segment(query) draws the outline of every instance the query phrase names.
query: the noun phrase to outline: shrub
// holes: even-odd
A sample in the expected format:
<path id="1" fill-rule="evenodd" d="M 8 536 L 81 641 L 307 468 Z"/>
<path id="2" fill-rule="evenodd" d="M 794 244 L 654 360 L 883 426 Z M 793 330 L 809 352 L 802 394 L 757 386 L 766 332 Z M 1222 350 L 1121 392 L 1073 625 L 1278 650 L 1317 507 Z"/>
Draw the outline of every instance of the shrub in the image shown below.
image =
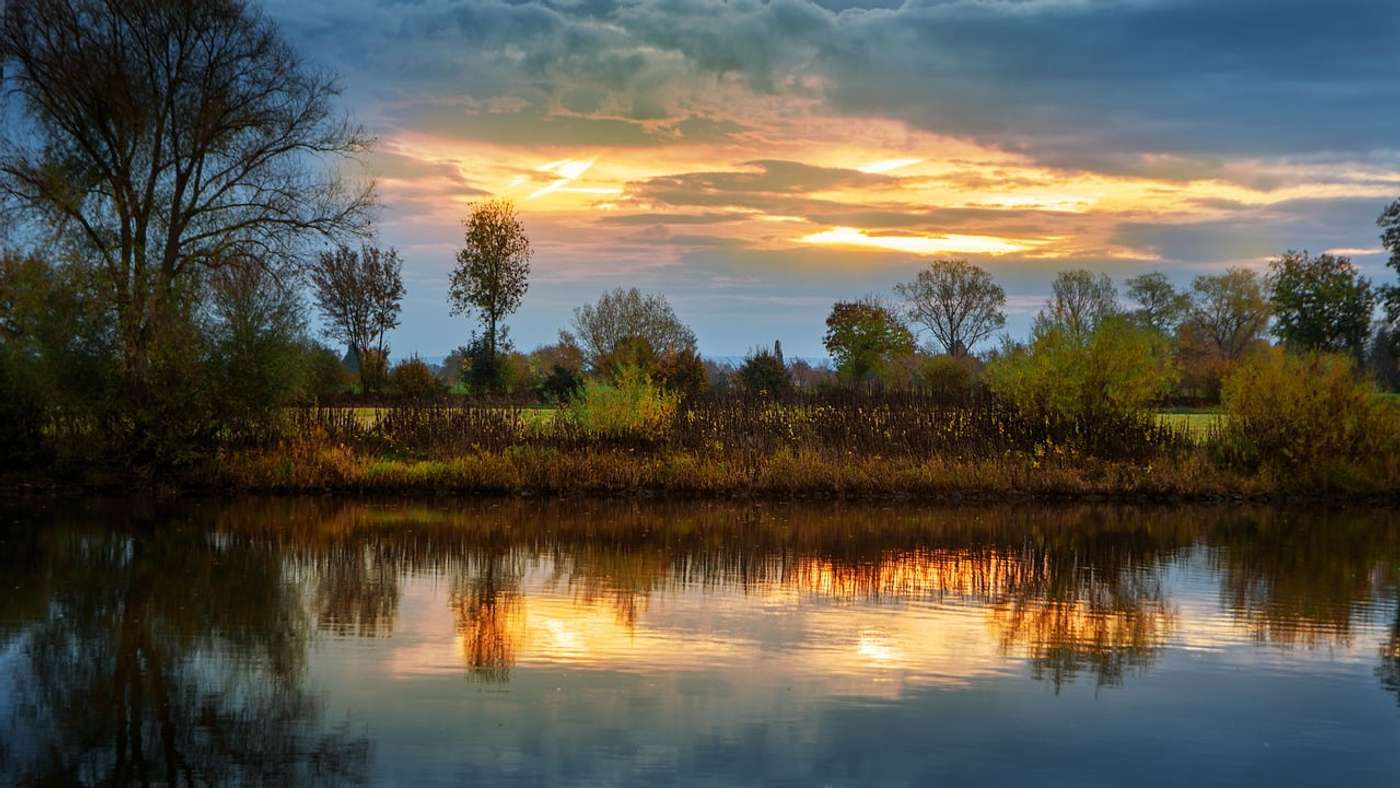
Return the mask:
<path id="1" fill-rule="evenodd" d="M 738 381 L 745 391 L 752 395 L 765 395 L 775 397 L 784 397 L 792 392 L 792 382 L 783 359 L 765 348 L 759 348 L 747 357 L 737 372 Z"/>
<path id="2" fill-rule="evenodd" d="M 442 393 L 442 386 L 429 366 L 418 357 L 414 356 L 395 365 L 389 376 L 389 382 L 392 389 L 398 396 L 411 399 L 430 399 Z"/>
<path id="3" fill-rule="evenodd" d="M 938 355 L 922 358 L 918 370 L 918 382 L 923 389 L 938 400 L 956 402 L 964 399 L 971 395 L 981 373 L 981 364 L 975 357 L 963 356 Z"/>
<path id="4" fill-rule="evenodd" d="M 1400 452 L 1400 415 L 1380 399 L 1375 385 L 1358 377 L 1349 356 L 1323 353 L 1288 354 L 1277 347 L 1254 353 L 1235 366 L 1223 381 L 1222 406 L 1226 419 L 1213 442 L 1218 458 L 1227 464 L 1291 479 L 1300 484 L 1345 485 L 1367 479 L 1372 483 L 1393 481 Z"/>
<path id="5" fill-rule="evenodd" d="M 657 386 L 644 371 L 637 367 L 629 366 L 618 369 L 613 382 L 594 380 L 587 381 L 578 395 L 560 415 L 585 433 L 591 435 L 623 435 L 640 432 L 655 435 L 663 432 L 675 414 L 679 397 Z"/>
<path id="6" fill-rule="evenodd" d="M 583 384 L 582 376 L 578 371 L 555 363 L 549 373 L 536 385 L 536 392 L 544 401 L 559 404 L 567 404 L 576 396 Z"/>
<path id="7" fill-rule="evenodd" d="M 1178 377 L 1166 340 L 1158 334 L 1135 327 L 1122 318 L 1106 318 L 1083 340 L 1059 328 L 1049 328 L 1028 347 L 1017 347 L 988 365 L 985 376 L 991 389 L 1026 410 L 1074 418 L 1106 418 L 1141 412 L 1153 400 L 1168 392 Z"/>

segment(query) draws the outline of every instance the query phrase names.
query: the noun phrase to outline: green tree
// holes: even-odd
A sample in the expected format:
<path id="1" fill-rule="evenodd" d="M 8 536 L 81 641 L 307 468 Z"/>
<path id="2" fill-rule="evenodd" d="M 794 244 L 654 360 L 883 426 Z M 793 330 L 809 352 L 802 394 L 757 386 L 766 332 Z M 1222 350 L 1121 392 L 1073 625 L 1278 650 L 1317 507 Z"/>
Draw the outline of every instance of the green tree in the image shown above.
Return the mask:
<path id="1" fill-rule="evenodd" d="M 495 199 L 474 205 L 465 224 L 464 245 L 456 257 L 457 264 L 450 277 L 448 301 L 453 315 L 477 313 L 483 330 L 480 359 L 473 359 L 473 366 L 479 368 L 480 361 L 489 362 L 493 371 L 500 365 L 497 357 L 503 348 L 501 321 L 519 307 L 527 290 L 532 250 L 523 226 L 512 203 L 502 199 Z"/>
<path id="2" fill-rule="evenodd" d="M 838 373 L 845 381 L 859 385 L 876 375 L 897 356 L 912 354 L 915 345 L 913 335 L 892 311 L 874 299 L 866 299 L 861 301 L 835 303 L 826 321 L 825 347 L 837 365 Z"/>
<path id="3" fill-rule="evenodd" d="M 1072 341 L 1085 341 L 1095 330 L 1101 321 L 1118 314 L 1117 291 L 1107 274 L 1092 275 L 1088 270 L 1060 271 L 1052 283 L 1053 296 L 1033 322 L 1033 333 L 1037 336 L 1057 329 Z"/>
<path id="4" fill-rule="evenodd" d="M 1362 276 L 1348 258 L 1325 254 L 1313 257 L 1306 252 L 1288 251 L 1270 263 L 1270 272 L 1267 279 L 1275 322 L 1274 333 L 1292 349 L 1345 352 L 1358 359 L 1363 355 L 1370 332 L 1375 298 L 1370 282 Z"/>
<path id="5" fill-rule="evenodd" d="M 1221 274 L 1196 276 L 1192 286 L 1193 304 L 1189 317 L 1194 329 L 1204 338 L 1221 358 L 1227 361 L 1237 361 L 1251 345 L 1261 337 L 1267 328 L 1271 313 L 1271 306 L 1260 277 L 1250 269 L 1232 268 Z"/>
<path id="6" fill-rule="evenodd" d="M 945 354 L 952 356 L 967 356 L 972 348 L 1005 325 L 1005 292 L 987 272 L 961 259 L 935 259 L 912 281 L 896 285 L 895 291 L 905 302 L 906 313 L 910 321 L 928 331 Z"/>
<path id="7" fill-rule="evenodd" d="M 793 383 L 787 367 L 782 357 L 780 343 L 775 343 L 775 348 L 771 351 L 767 348 L 757 348 L 746 357 L 736 374 L 739 383 L 749 394 L 777 397 L 785 396 L 792 391 Z"/>
<path id="8" fill-rule="evenodd" d="M 1177 291 L 1164 274 L 1155 271 L 1131 278 L 1125 281 L 1127 297 L 1137 306 L 1130 315 L 1142 326 L 1168 336 L 1173 335 L 1188 315 L 1192 306 L 1190 294 Z"/>
<path id="9" fill-rule="evenodd" d="M 1028 347 L 1016 347 L 989 363 L 984 374 L 992 390 L 1029 410 L 1051 412 L 1066 416 L 1091 418 L 1124 415 L 1143 410 L 1154 399 L 1168 392 L 1178 377 L 1167 340 L 1160 334 L 1136 326 L 1119 316 L 1103 320 L 1087 338 L 1079 339 L 1057 326 L 1038 335 Z"/>

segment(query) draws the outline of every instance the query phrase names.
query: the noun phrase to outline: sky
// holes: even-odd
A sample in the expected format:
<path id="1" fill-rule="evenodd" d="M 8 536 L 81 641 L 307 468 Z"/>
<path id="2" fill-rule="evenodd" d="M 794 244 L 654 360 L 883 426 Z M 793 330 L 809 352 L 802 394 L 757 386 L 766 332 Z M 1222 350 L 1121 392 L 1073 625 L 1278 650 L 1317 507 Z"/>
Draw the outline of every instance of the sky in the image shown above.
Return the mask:
<path id="1" fill-rule="evenodd" d="M 535 251 L 529 292 L 508 325 L 519 349 L 552 342 L 576 307 L 619 285 L 665 294 L 709 356 L 738 355 L 779 338 L 790 355 L 822 357 L 823 321 L 833 301 L 890 293 L 935 257 L 964 257 L 992 272 L 1008 293 L 1008 332 L 1024 334 L 1058 270 L 1083 267 L 1122 278 L 1160 269 L 1178 284 L 1237 264 L 1257 268 L 1287 249 L 1347 254 L 1375 281 L 1390 281 L 1374 220 L 1400 192 L 1400 14 L 1393 0 L 631 0 L 323 0 L 267 0 L 263 6 L 305 58 L 340 74 L 343 106 L 379 140 L 360 168 L 380 189 L 379 242 L 401 251 L 407 290 L 401 325 L 390 338 L 393 355 L 440 356 L 466 341 L 473 324 L 448 312 L 447 282 L 470 203 L 498 195 L 516 202 Z"/>

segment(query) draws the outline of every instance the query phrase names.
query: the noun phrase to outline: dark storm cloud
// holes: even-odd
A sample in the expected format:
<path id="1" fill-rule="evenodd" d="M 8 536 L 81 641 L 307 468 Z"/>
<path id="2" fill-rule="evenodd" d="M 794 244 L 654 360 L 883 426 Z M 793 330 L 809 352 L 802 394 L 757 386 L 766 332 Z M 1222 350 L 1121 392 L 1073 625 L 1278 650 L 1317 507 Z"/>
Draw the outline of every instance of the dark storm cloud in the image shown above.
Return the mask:
<path id="1" fill-rule="evenodd" d="M 588 112 L 606 104 L 634 120 L 667 117 L 681 98 L 718 80 L 735 79 L 760 94 L 813 89 L 834 111 L 901 119 L 923 128 L 1022 150 L 1062 166 L 1141 171 L 1137 153 L 1164 152 L 1186 156 L 1173 166 L 1210 166 L 1212 154 L 1289 154 L 1318 151 L 1368 152 L 1394 147 L 1400 136 L 1400 56 L 1400 11 L 1393 0 L 956 0 L 892 3 L 714 0 L 654 0 L 650 2 L 491 2 L 348 0 L 302 26 L 319 31 L 318 48 L 365 52 L 385 80 L 418 76 L 439 93 L 464 83 L 529 98 L 537 108 L 556 100 Z M 799 78 L 820 79 L 820 87 L 798 88 Z"/>

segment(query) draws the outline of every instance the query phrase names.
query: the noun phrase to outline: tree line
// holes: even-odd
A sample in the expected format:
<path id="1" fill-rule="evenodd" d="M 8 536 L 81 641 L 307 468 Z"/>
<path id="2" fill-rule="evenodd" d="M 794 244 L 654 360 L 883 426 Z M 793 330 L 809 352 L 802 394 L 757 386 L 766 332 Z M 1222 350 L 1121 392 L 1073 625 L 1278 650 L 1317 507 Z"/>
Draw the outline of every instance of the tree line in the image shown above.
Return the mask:
<path id="1" fill-rule="evenodd" d="M 525 354 L 514 349 L 506 322 L 527 296 L 532 252 L 523 223 L 512 204 L 496 199 L 471 206 L 445 297 L 452 312 L 475 320 L 476 330 L 437 370 L 416 357 L 389 364 L 388 335 L 399 325 L 405 289 L 399 253 L 374 244 L 375 188 L 345 175 L 372 140 L 339 106 L 336 76 L 302 60 L 258 9 L 244 0 L 179 3 L 103 0 L 11 0 L 0 17 L 0 51 L 17 133 L 0 142 L 0 203 L 6 240 L 0 270 L 0 455 L 27 463 L 47 440 L 72 434 L 74 450 L 152 469 L 187 463 L 223 443 L 264 436 L 286 405 L 360 394 L 432 397 L 448 392 L 567 401 L 591 380 L 644 379 L 677 395 L 722 388 L 779 396 L 796 389 L 883 387 L 958 391 L 984 382 L 1043 405 L 1065 398 L 1064 380 L 1111 373 L 1143 384 L 1100 383 L 1072 391 L 1111 390 L 1114 396 L 1213 399 L 1228 369 L 1270 337 L 1292 350 L 1345 353 L 1394 386 L 1400 286 L 1372 286 L 1345 257 L 1286 252 L 1262 275 L 1243 268 L 1199 277 L 1183 292 L 1158 272 L 1126 281 L 1127 306 L 1108 277 L 1086 271 L 1061 272 L 1027 342 L 996 338 L 1005 326 L 1006 294 L 989 273 L 963 260 L 936 260 L 887 296 L 833 304 L 823 337 L 832 368 L 786 358 L 779 343 L 755 348 L 737 370 L 702 359 L 694 336 L 663 295 L 618 288 L 577 309 L 556 342 Z M 1399 200 L 1381 215 L 1382 240 L 1400 271 Z M 322 319 L 320 337 L 310 328 L 306 291 Z M 1387 318 L 1372 324 L 1377 305 Z"/>

